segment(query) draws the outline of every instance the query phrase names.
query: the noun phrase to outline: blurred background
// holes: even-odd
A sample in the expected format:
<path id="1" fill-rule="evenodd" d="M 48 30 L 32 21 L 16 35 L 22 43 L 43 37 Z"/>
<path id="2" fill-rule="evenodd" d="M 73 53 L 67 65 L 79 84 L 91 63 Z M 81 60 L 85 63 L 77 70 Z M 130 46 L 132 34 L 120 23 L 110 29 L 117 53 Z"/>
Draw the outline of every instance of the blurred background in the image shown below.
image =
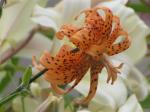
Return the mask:
<path id="1" fill-rule="evenodd" d="M 28 77 L 27 68 L 32 65 L 31 58 L 32 60 L 32 55 L 36 55 L 38 59 L 44 50 L 49 50 L 52 54 L 56 54 L 62 44 L 67 43 L 65 39 L 61 41 L 56 39 L 55 34 L 63 24 L 81 24 L 82 18 L 75 22 L 72 18 L 82 10 L 91 7 L 98 6 L 106 6 L 113 10 L 113 13 L 120 17 L 121 23 L 124 29 L 128 32 L 132 39 L 132 44 L 130 49 L 125 52 L 111 58 L 114 64 L 117 64 L 121 62 L 125 63 L 121 74 L 114 85 L 106 84 L 106 78 L 107 74 L 105 69 L 100 76 L 97 93 L 89 105 L 85 107 L 83 106 L 75 106 L 73 101 L 78 98 L 86 96 L 89 90 L 89 77 L 85 77 L 78 86 L 69 94 L 62 96 L 58 96 L 51 88 L 48 82 L 42 77 L 32 83 L 24 90 L 7 103 L 1 106 L 0 103 L 0 112 L 73 112 L 144 112 L 150 112 L 150 0 L 75 0 L 37 0 L 36 2 L 33 0 L 8 0 L 1 8 L 0 31 L 0 99 L 8 95 L 17 88 L 19 84 L 23 82 L 22 77 Z M 32 35 L 34 27 L 39 23 L 42 27 L 39 31 Z M 39 72 L 32 66 L 30 73 L 35 74 Z M 64 89 L 71 86 L 65 86 Z M 85 75 L 88 76 L 89 72 Z"/>

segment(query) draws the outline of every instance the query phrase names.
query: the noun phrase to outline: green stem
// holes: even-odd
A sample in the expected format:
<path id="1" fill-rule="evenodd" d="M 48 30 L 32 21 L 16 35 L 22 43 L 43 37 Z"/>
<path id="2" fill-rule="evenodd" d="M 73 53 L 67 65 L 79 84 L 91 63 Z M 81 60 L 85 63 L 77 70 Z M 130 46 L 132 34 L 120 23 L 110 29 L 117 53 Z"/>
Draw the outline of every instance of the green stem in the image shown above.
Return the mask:
<path id="1" fill-rule="evenodd" d="M 24 96 L 21 96 L 22 109 L 23 112 L 25 112 L 25 108 L 24 101 Z"/>
<path id="2" fill-rule="evenodd" d="M 21 94 L 20 93 L 24 88 L 25 90 L 25 86 L 21 84 L 20 84 L 18 88 L 16 88 L 16 90 L 11 93 L 7 96 L 1 99 L 0 102 L 0 107 L 8 102 L 17 96 Z M 40 72 L 35 75 L 30 79 L 29 84 L 30 84 L 34 81 L 45 73 L 48 69 L 44 69 L 44 70 Z"/>
<path id="3" fill-rule="evenodd" d="M 45 69 L 35 75 L 30 79 L 29 84 L 30 84 L 38 78 L 42 76 L 47 70 L 48 72 L 48 69 Z"/>
<path id="4" fill-rule="evenodd" d="M 8 96 L 3 98 L 3 99 L 0 100 L 0 107 L 4 104 L 8 102 L 20 94 L 19 92 L 16 92 L 12 93 L 12 94 Z"/>

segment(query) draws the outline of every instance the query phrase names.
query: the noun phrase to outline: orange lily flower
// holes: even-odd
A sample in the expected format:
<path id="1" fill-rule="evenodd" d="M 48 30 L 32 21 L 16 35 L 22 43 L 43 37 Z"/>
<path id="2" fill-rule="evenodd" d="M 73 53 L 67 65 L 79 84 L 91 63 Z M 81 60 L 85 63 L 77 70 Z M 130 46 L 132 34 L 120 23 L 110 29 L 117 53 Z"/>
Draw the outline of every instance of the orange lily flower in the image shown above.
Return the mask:
<path id="1" fill-rule="evenodd" d="M 52 57 L 49 52 L 44 52 L 40 59 L 40 64 L 39 66 L 36 62 L 35 57 L 33 57 L 33 62 L 34 66 L 40 70 L 47 68 L 48 70 L 45 75 L 45 79 L 49 81 L 50 82 L 52 87 L 56 92 L 56 93 L 61 94 L 67 93 L 73 89 L 81 80 L 88 70 L 90 68 L 91 83 L 90 84 L 90 90 L 87 97 L 79 102 L 77 103 L 82 104 L 88 104 L 89 102 L 94 96 L 96 92 L 98 83 L 98 75 L 105 66 L 106 68 L 108 73 L 108 77 L 107 81 L 108 83 L 111 79 L 112 81 L 112 85 L 117 78 L 117 73 L 120 73 L 119 70 L 122 66 L 124 64 L 120 64 L 118 67 L 114 67 L 112 63 L 110 61 L 108 57 L 112 55 L 117 54 L 127 49 L 130 45 L 130 40 L 127 33 L 122 29 L 120 23 L 119 18 L 113 15 L 110 9 L 103 7 L 96 8 L 97 8 L 88 9 L 82 12 L 80 12 L 85 14 L 85 24 L 84 26 L 79 28 L 73 25 L 63 25 L 60 30 L 56 34 L 56 36 L 60 39 L 61 39 L 65 36 L 67 36 L 70 40 L 70 41 L 74 43 L 79 50 L 78 52 L 72 52 L 72 48 L 66 45 L 63 46 L 55 57 Z M 72 87 L 67 90 L 63 90 L 58 86 L 61 85 L 67 84 L 73 81 L 75 81 Z M 124 39 L 120 41 L 117 43 L 115 43 L 116 39 L 120 37 L 120 36 L 124 36 Z M 100 10 L 104 12 L 104 15 L 100 15 L 96 10 Z M 78 17 L 77 15 L 76 20 Z"/>

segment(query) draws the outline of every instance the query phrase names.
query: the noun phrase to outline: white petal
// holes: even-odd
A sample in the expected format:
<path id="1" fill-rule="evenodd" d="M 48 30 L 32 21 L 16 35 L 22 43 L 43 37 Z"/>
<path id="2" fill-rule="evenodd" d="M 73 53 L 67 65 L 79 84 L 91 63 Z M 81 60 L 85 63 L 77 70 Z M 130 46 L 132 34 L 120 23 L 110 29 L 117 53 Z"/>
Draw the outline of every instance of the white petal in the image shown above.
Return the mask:
<path id="1" fill-rule="evenodd" d="M 98 4 L 99 3 L 105 2 L 109 2 L 114 1 L 125 5 L 128 1 L 129 0 L 92 0 L 92 6 L 94 6 Z"/>
<path id="2" fill-rule="evenodd" d="M 132 63 L 132 62 L 128 56 L 121 54 L 115 56 L 112 58 L 115 58 L 115 60 L 119 60 L 119 61 L 124 63 L 124 67 L 125 65 L 128 72 L 129 70 L 128 74 L 126 71 L 120 71 L 123 72 L 124 76 L 122 74 L 121 76 L 125 77 L 123 78 L 126 84 L 126 85 L 131 93 L 135 94 L 138 99 L 138 100 L 142 100 L 145 99 L 148 94 L 149 90 L 148 82 L 146 80 L 144 76 Z"/>
<path id="3" fill-rule="evenodd" d="M 59 18 L 59 13 L 56 11 L 50 8 L 44 8 L 38 5 L 36 5 L 33 12 L 32 16 L 45 16 L 55 19 L 55 18 Z"/>
<path id="4" fill-rule="evenodd" d="M 143 112 L 142 108 L 139 103 L 135 95 L 131 95 L 123 106 L 119 108 L 118 112 Z"/>
<path id="5" fill-rule="evenodd" d="M 30 88 L 31 92 L 32 93 L 34 97 L 39 97 L 41 95 L 41 91 L 42 89 L 38 83 L 34 82 L 30 84 Z"/>
<path id="6" fill-rule="evenodd" d="M 144 100 L 147 96 L 149 92 L 148 89 L 148 84 L 144 76 L 137 68 L 133 67 L 132 66 L 131 71 L 127 78 L 126 83 L 131 92 L 132 92 L 137 96 L 138 100 Z"/>
<path id="7" fill-rule="evenodd" d="M 44 36 L 40 34 L 36 34 L 33 38 L 27 45 L 27 46 L 18 53 L 17 56 L 23 57 L 31 59 L 33 55 L 38 56 L 45 50 L 50 50 L 52 45 L 52 44 L 51 40 L 50 40 Z"/>
<path id="8" fill-rule="evenodd" d="M 145 54 L 147 50 L 146 46 L 146 42 L 145 38 L 149 33 L 150 35 L 150 30 L 146 24 L 144 24 L 144 23 L 136 14 L 133 10 L 133 9 L 127 7 L 123 5 L 116 1 L 111 1 L 113 2 L 105 2 L 99 5 L 101 5 L 106 6 L 110 8 L 111 8 L 114 13 L 115 14 L 119 16 L 124 29 L 127 31 L 132 39 L 132 42 L 130 48 L 126 51 L 126 55 L 128 55 L 134 63 L 135 63 L 142 58 Z M 141 51 L 139 53 L 139 49 L 136 48 L 140 48 Z"/>
<path id="9" fill-rule="evenodd" d="M 33 8 L 37 2 L 37 0 L 22 0 L 24 1 L 20 1 L 20 2 L 6 8 L 4 8 L 2 18 L 1 16 L 0 25 L 0 50 L 1 48 L 0 57 L 4 58 L 3 57 L 12 51 L 10 48 L 15 47 L 16 47 L 17 42 L 18 44 L 20 43 L 27 37 L 30 30 L 35 26 L 30 19 L 30 18 Z M 4 41 L 5 40 L 7 41 Z"/>
<path id="10" fill-rule="evenodd" d="M 7 50 L 11 48 L 12 46 L 15 47 L 16 45 L 16 43 L 20 42 L 26 38 L 28 34 L 28 33 L 34 26 L 35 25 L 31 22 L 30 18 L 32 11 L 32 10 L 35 5 L 37 1 L 33 0 L 25 0 L 6 8 L 4 8 L 2 18 L 1 16 L 0 27 L 0 41 L 1 39 L 0 46 L 1 51 L 0 53 L 0 57 L 4 55 L 2 54 L 5 54 Z M 4 43 L 4 40 L 8 40 L 6 41 Z"/>
<path id="11" fill-rule="evenodd" d="M 92 1 L 88 0 L 64 0 L 64 5 L 63 20 L 64 23 L 72 22 L 72 21 L 76 15 L 80 13 L 80 11 L 84 10 L 82 9 L 90 8 L 90 2 Z"/>
<path id="12" fill-rule="evenodd" d="M 82 109 L 84 110 L 79 110 L 76 112 L 92 112 L 86 109 Z"/>
<path id="13" fill-rule="evenodd" d="M 22 0 L 8 0 L 4 7 L 8 7 L 17 3 L 21 1 Z"/>
<path id="14" fill-rule="evenodd" d="M 49 95 L 47 99 L 41 104 L 39 105 L 35 112 L 64 112 L 64 101 L 62 97 L 57 97 L 55 96 Z"/>
<path id="15" fill-rule="evenodd" d="M 30 20 L 30 16 L 32 12 L 33 7 L 35 4 L 36 3 L 35 0 L 25 0 L 23 1 L 18 3 L 10 7 L 4 8 L 2 17 L 0 23 L 0 36 L 1 34 L 0 38 L 3 39 L 9 38 L 13 39 L 18 42 L 19 41 L 23 39 L 21 38 L 25 38 L 25 36 L 27 33 L 31 29 L 33 25 Z"/>
<path id="16" fill-rule="evenodd" d="M 112 0 L 118 2 L 124 5 L 129 1 L 127 0 Z"/>
<path id="17" fill-rule="evenodd" d="M 98 110 L 102 110 L 103 108 L 103 111 L 108 112 L 115 112 L 117 108 L 121 105 L 125 103 L 127 96 L 127 91 L 126 87 L 123 82 L 122 79 L 118 78 L 114 85 L 108 84 L 106 82 L 107 73 L 105 71 L 103 72 L 98 76 L 100 76 L 99 78 L 99 82 L 98 89 L 95 96 L 92 101 L 95 102 L 93 103 L 95 104 L 91 103 L 90 108 L 93 110 L 91 111 Z M 89 91 L 89 86 L 88 86 L 90 81 L 87 75 L 89 75 L 89 72 L 88 72 L 85 77 L 84 80 L 82 80 L 80 84 L 75 88 L 80 92 L 85 96 L 86 96 Z M 96 103 L 99 106 L 95 106 Z"/>
<path id="18" fill-rule="evenodd" d="M 34 99 L 30 97 L 25 97 L 24 99 L 24 103 L 26 104 L 24 104 L 26 112 L 34 112 L 37 107 L 39 104 L 39 102 Z M 23 112 L 22 109 L 21 97 L 20 96 L 18 97 L 13 100 L 12 107 L 14 111 L 15 112 Z"/>
<path id="19" fill-rule="evenodd" d="M 54 22 L 56 21 L 54 21 L 49 18 L 45 16 L 39 16 L 41 17 L 36 17 L 32 18 L 33 21 L 38 24 L 42 26 L 42 27 L 51 28 L 53 28 L 56 32 L 57 28 L 57 24 Z"/>
<path id="20" fill-rule="evenodd" d="M 35 7 L 32 15 L 33 18 L 39 17 L 43 17 L 43 16 L 48 18 L 52 20 L 50 21 L 52 21 L 56 24 L 59 25 L 60 24 L 61 14 L 54 10 L 55 9 L 49 8 L 45 8 L 38 6 L 40 5 L 35 5 L 37 6 Z"/>

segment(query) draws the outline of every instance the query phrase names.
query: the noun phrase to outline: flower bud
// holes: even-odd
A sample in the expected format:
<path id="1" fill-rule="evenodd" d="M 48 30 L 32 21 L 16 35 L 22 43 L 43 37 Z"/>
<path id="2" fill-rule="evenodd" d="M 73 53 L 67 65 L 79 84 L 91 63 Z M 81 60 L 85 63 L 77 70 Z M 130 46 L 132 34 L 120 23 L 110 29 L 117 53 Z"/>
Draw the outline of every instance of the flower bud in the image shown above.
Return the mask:
<path id="1" fill-rule="evenodd" d="M 31 83 L 30 88 L 31 91 L 34 96 L 40 96 L 41 94 L 41 88 L 38 83 L 33 83 L 35 82 Z"/>

